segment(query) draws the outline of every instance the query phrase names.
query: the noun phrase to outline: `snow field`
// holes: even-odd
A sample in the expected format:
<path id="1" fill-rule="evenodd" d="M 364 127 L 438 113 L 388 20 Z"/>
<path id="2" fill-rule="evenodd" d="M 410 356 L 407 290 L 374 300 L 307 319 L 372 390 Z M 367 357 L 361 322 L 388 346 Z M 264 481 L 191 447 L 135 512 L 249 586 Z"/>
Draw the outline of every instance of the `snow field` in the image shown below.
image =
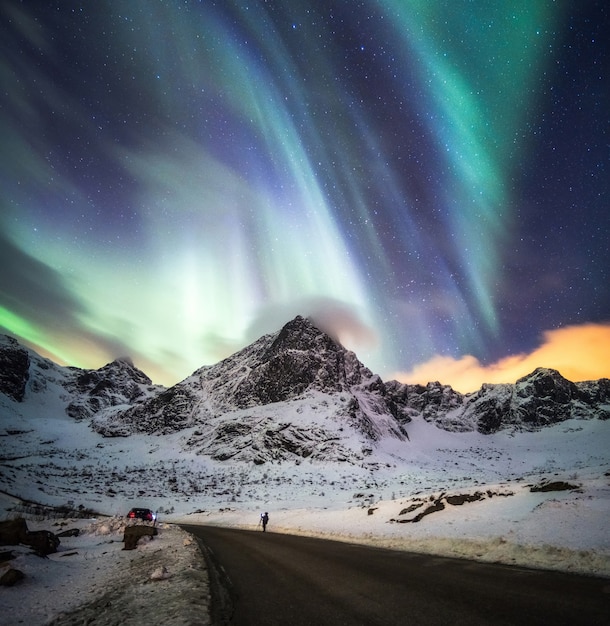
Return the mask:
<path id="1" fill-rule="evenodd" d="M 526 485 L 489 485 L 479 491 L 514 493 L 506 496 L 499 495 L 458 506 L 446 505 L 444 510 L 427 515 L 418 523 L 401 523 L 393 520 L 411 519 L 416 514 L 398 515 L 415 500 L 382 501 L 346 509 L 298 509 L 272 510 L 267 504 L 262 507 L 270 512 L 268 531 L 310 536 L 441 556 L 454 557 L 606 577 L 610 577 L 610 534 L 606 528 L 610 512 L 610 489 L 608 478 L 586 481 L 578 492 L 564 491 L 560 492 L 532 493 Z M 190 515 L 181 521 L 234 527 L 256 530 L 260 513 L 257 509 L 236 509 L 214 513 Z M 441 493 L 424 494 L 427 501 L 438 498 Z M 462 494 L 476 491 L 460 489 L 454 492 Z"/>
<path id="2" fill-rule="evenodd" d="M 207 574 L 197 546 L 171 522 L 215 524 L 256 529 L 261 511 L 270 511 L 269 532 L 287 532 L 424 553 L 610 577 L 610 420 L 570 420 L 536 432 L 503 431 L 492 435 L 446 432 L 418 417 L 408 424 L 409 442 L 386 438 L 375 444 L 371 455 L 353 462 L 302 459 L 258 464 L 229 460 L 220 462 L 200 455 L 185 445 L 195 429 L 163 436 L 141 434 L 108 439 L 92 431 L 87 421 L 77 422 L 62 414 L 60 398 L 54 403 L 49 395 L 17 410 L 0 395 L 0 411 L 6 417 L 0 439 L 4 464 L 0 479 L 0 491 L 53 506 L 86 507 L 121 521 L 132 506 L 144 506 L 159 511 L 160 536 L 130 552 L 122 551 L 122 531 L 100 517 L 99 526 L 74 538 L 62 538 L 61 551 L 45 560 L 23 552 L 12 565 L 26 574 L 24 581 L 0 592 L 0 624 L 46 624 L 56 617 L 56 624 L 84 623 L 93 610 L 97 626 L 114 624 L 112 612 L 120 609 L 142 617 L 142 624 L 163 623 L 167 611 L 174 625 L 191 618 L 207 623 Z M 398 523 L 418 513 L 400 515 L 402 510 L 421 501 L 432 503 L 443 494 L 470 494 L 489 491 L 514 494 L 449 506 L 414 523 Z M 324 420 L 323 405 L 310 399 L 299 406 L 304 424 Z M 532 493 L 529 486 L 559 480 L 579 486 L 577 490 Z M 30 528 L 56 531 L 53 520 L 27 520 Z M 282 406 L 270 405 L 264 410 L 278 422 L 282 418 Z M 16 504 L 3 497 L 5 512 Z M 78 616 L 68 614 L 83 606 Z"/>

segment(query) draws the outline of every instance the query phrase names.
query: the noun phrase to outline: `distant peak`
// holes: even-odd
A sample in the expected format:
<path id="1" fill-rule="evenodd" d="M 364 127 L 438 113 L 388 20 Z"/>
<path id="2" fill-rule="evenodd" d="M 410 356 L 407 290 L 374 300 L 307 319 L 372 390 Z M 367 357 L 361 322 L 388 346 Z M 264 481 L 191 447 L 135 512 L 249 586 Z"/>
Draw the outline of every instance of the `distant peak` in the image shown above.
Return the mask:
<path id="1" fill-rule="evenodd" d="M 522 377 L 516 381 L 517 384 L 523 382 L 529 381 L 533 379 L 542 378 L 549 378 L 562 379 L 564 378 L 559 371 L 551 368 L 539 367 L 533 371 L 525 376 Z"/>
<path id="2" fill-rule="evenodd" d="M 150 378 L 135 365 L 131 357 L 126 356 L 122 356 L 105 365 L 97 370 L 96 371 L 103 375 L 112 375 L 132 377 L 133 378 L 144 384 L 149 384 L 152 382 Z"/>

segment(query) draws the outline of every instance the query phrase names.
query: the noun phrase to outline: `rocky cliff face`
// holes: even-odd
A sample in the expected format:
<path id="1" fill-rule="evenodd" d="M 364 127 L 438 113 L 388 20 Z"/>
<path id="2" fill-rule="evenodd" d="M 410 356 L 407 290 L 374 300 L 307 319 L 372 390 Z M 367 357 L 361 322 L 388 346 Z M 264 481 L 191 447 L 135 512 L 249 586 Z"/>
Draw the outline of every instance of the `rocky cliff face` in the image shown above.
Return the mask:
<path id="1" fill-rule="evenodd" d="M 61 367 L 24 348 L 8 337 L 0 337 L 0 392 L 11 402 L 18 403 L 55 394 L 64 413 L 76 420 L 90 419 L 92 428 L 105 437 L 128 436 L 135 433 L 162 435 L 185 431 L 184 448 L 220 460 L 232 459 L 259 462 L 297 457 L 357 461 L 372 454 L 376 446 L 388 440 L 407 445 L 409 421 L 421 418 L 445 430 L 491 433 L 504 429 L 535 430 L 568 419 L 610 419 L 610 380 L 604 379 L 582 383 L 571 383 L 554 370 L 540 369 L 512 384 L 484 385 L 476 393 L 464 395 L 436 381 L 424 385 L 407 385 L 394 381 L 385 382 L 365 367 L 355 356 L 305 318 L 297 317 L 276 333 L 265 336 L 216 365 L 203 367 L 180 383 L 168 389 L 154 384 L 127 359 L 119 359 L 95 371 Z"/>
<path id="2" fill-rule="evenodd" d="M 290 400 L 296 398 L 308 389 L 314 389 L 328 393 L 347 391 L 353 386 L 362 382 L 363 376 L 367 378 L 372 374 L 356 359 L 354 354 L 346 350 L 306 319 L 298 317 L 285 325 L 259 357 L 259 362 L 244 375 L 232 398 L 236 405 L 242 408 L 249 406 Z"/>
<path id="3" fill-rule="evenodd" d="M 192 426 L 199 427 L 198 434 L 190 437 L 189 446 L 218 458 L 246 457 L 254 459 L 282 457 L 285 452 L 305 457 L 318 454 L 325 443 L 345 439 L 347 434 L 354 432 L 360 437 L 358 448 L 367 448 L 387 436 L 403 441 L 407 437 L 404 425 L 410 418 L 403 414 L 400 423 L 396 418 L 400 411 L 387 392 L 384 383 L 359 362 L 354 353 L 346 350 L 306 319 L 298 316 L 276 333 L 264 336 L 241 351 L 213 366 L 201 368 L 186 380 L 137 406 L 117 413 L 103 412 L 93 420 L 93 427 L 105 436 L 124 435 L 134 432 L 166 434 Z M 321 423 L 311 423 L 311 411 L 325 416 Z M 338 444 L 330 447 L 343 450 L 338 455 L 350 455 Z"/>
<path id="4" fill-rule="evenodd" d="M 391 387 L 393 393 L 398 395 L 403 406 L 414 415 L 420 415 L 426 420 L 445 430 L 458 432 L 475 430 L 487 434 L 506 429 L 531 431 L 570 419 L 610 419 L 610 380 L 606 379 L 576 383 L 567 380 L 555 369 L 539 368 L 512 384 L 484 384 L 478 392 L 465 395 L 437 382 L 425 386 L 394 383 Z"/>
<path id="5" fill-rule="evenodd" d="M 71 401 L 66 409 L 68 415 L 77 419 L 83 419 L 90 418 L 104 408 L 125 405 L 134 405 L 144 400 L 156 389 L 161 389 L 153 385 L 151 380 L 127 358 L 122 358 L 114 361 L 97 370 L 87 370 L 77 373 L 74 378 L 66 383 L 65 388 L 75 395 L 75 399 Z"/>
<path id="6" fill-rule="evenodd" d="M 511 385 L 484 385 L 481 390 L 467 399 L 464 404 L 463 418 L 465 423 L 472 423 L 481 433 L 490 433 L 507 428 L 523 430 L 535 430 L 573 418 L 587 418 L 610 419 L 610 394 L 608 393 L 610 382 L 606 379 L 584 383 L 574 383 L 562 377 L 558 371 L 544 368 L 539 368 Z"/>
<path id="7" fill-rule="evenodd" d="M 21 401 L 25 395 L 25 391 L 29 376 L 29 370 L 30 362 L 29 355 L 25 348 L 21 347 L 15 339 L 7 336 L 0 336 L 0 392 L 12 399 L 17 401 Z"/>
<path id="8" fill-rule="evenodd" d="M 358 360 L 354 353 L 345 349 L 306 319 L 298 317 L 285 325 L 276 335 L 269 335 L 217 366 L 202 369 L 195 373 L 199 383 L 209 399 L 209 407 L 216 412 L 231 409 L 241 409 L 298 399 L 308 392 L 317 392 L 327 394 L 342 394 L 348 398 L 348 412 L 355 420 L 373 416 L 380 418 L 384 415 L 394 421 L 400 411 L 390 397 L 384 383 Z M 389 427 L 397 437 L 403 437 L 397 424 L 393 424 Z M 371 427 L 371 437 L 376 437 Z M 404 417 L 403 424 L 410 418 Z"/>
<path id="9" fill-rule="evenodd" d="M 132 406 L 165 388 L 152 384 L 150 379 L 126 358 L 118 359 L 97 370 L 82 370 L 78 368 L 60 366 L 19 345 L 16 340 L 8 336 L 0 335 L 0 392 L 15 401 L 20 402 L 48 397 L 59 398 L 67 415 L 77 420 L 89 419 L 107 407 Z"/>

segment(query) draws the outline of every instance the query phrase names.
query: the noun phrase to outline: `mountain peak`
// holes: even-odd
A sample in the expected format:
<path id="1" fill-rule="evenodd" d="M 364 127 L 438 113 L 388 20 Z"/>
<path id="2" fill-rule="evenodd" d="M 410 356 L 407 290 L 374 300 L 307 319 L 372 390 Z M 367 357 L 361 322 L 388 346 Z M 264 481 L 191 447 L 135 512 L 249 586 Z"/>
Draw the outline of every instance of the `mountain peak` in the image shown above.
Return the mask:
<path id="1" fill-rule="evenodd" d="M 271 345 L 264 355 L 262 360 L 266 361 L 283 352 L 294 350 L 307 352 L 312 350 L 316 352 L 324 351 L 325 352 L 329 350 L 333 352 L 346 350 L 326 333 L 321 330 L 309 319 L 299 315 L 284 325 Z"/>
<path id="2" fill-rule="evenodd" d="M 122 356 L 107 364 L 94 372 L 101 377 L 112 376 L 116 378 L 134 380 L 138 383 L 145 385 L 151 385 L 153 381 L 142 371 L 136 367 L 131 357 L 127 356 Z"/>
<path id="3" fill-rule="evenodd" d="M 134 365 L 130 357 L 121 357 L 96 370 L 83 370 L 67 385 L 68 389 L 76 393 L 77 397 L 69 405 L 66 410 L 67 414 L 76 419 L 84 419 L 90 417 L 104 407 L 135 403 L 141 401 L 158 386 L 153 385 L 151 379 Z"/>
<path id="4" fill-rule="evenodd" d="M 322 458 L 326 453 L 357 461 L 371 453 L 371 445 L 387 437 L 403 442 L 407 436 L 402 424 L 409 420 L 388 394 L 382 381 L 359 362 L 355 354 L 345 349 L 308 319 L 298 315 L 275 334 L 265 335 L 249 346 L 215 365 L 199 369 L 189 378 L 140 404 L 112 414 L 106 412 L 94 420 L 93 426 L 98 432 L 111 436 L 127 434 L 131 432 L 171 433 L 197 424 L 198 432 L 189 439 L 189 448 L 195 448 L 219 460 L 234 458 L 259 462 L 292 456 Z M 404 419 L 397 421 L 398 413 Z"/>
<path id="5" fill-rule="evenodd" d="M 566 380 L 559 371 L 555 369 L 542 367 L 538 367 L 533 371 L 517 380 L 516 384 L 537 379 L 552 378 L 557 380 L 561 379 Z"/>
<path id="6" fill-rule="evenodd" d="M 574 383 L 566 379 L 556 369 L 545 368 L 539 367 L 528 375 L 517 380 L 515 384 L 518 396 L 527 397 L 535 396 L 540 397 L 553 397 L 556 401 L 563 402 L 567 402 L 577 395 L 577 388 Z"/>
<path id="7" fill-rule="evenodd" d="M 363 374 L 371 375 L 352 353 L 348 351 L 321 330 L 308 318 L 298 316 L 284 325 L 257 361 L 251 364 L 251 368 L 236 387 L 236 398 L 240 407 L 288 400 L 298 397 L 307 389 L 315 389 L 325 392 L 342 391 L 362 381 Z"/>

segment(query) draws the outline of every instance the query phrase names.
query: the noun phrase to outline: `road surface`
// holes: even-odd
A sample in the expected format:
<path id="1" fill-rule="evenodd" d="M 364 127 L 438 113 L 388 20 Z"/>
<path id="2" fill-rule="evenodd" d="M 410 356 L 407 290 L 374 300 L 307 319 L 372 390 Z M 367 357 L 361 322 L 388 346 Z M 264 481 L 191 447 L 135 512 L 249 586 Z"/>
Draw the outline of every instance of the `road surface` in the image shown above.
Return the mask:
<path id="1" fill-rule="evenodd" d="M 316 626 L 469 625 L 564 625 L 610 626 L 610 580 L 415 554 L 297 536 L 204 526 L 189 526 L 182 527 L 197 537 L 209 562 L 213 599 L 212 614 L 216 624 L 268 626 Z"/>

